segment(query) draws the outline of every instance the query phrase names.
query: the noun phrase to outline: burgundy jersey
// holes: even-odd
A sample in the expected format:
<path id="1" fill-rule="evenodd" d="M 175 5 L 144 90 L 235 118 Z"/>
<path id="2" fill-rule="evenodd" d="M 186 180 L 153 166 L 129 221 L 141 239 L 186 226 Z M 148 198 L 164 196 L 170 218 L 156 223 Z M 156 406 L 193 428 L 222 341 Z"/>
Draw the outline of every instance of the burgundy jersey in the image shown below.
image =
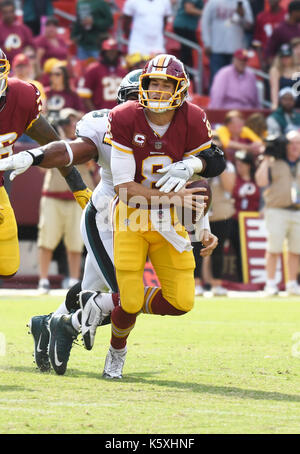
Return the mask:
<path id="1" fill-rule="evenodd" d="M 67 60 L 68 56 L 68 46 L 66 42 L 62 37 L 58 36 L 56 38 L 57 46 L 53 44 L 51 40 L 44 35 L 41 35 L 34 39 L 35 45 L 37 49 L 43 49 L 44 53 L 41 59 L 41 66 L 50 58 L 55 58 L 61 61 Z"/>
<path id="2" fill-rule="evenodd" d="M 104 108 L 111 109 L 116 106 L 117 95 L 119 86 L 123 78 L 127 73 L 125 69 L 120 66 L 107 66 L 100 62 L 90 64 L 83 78 L 79 81 L 79 85 L 77 91 L 82 98 L 88 98 L 92 99 L 95 109 L 100 109 Z"/>
<path id="3" fill-rule="evenodd" d="M 286 12 L 285 10 L 280 8 L 279 12 L 273 13 L 270 11 L 263 11 L 257 16 L 256 21 L 254 39 L 260 42 L 263 48 L 265 48 L 267 41 L 272 34 L 275 26 L 284 20 Z"/>
<path id="4" fill-rule="evenodd" d="M 0 47 L 6 55 L 11 65 L 13 59 L 15 55 L 22 52 L 25 46 L 30 45 L 34 46 L 32 30 L 24 24 L 15 23 L 11 25 L 4 24 L 1 20 L 0 25 Z"/>
<path id="5" fill-rule="evenodd" d="M 6 94 L 6 103 L 0 114 L 0 159 L 8 156 L 13 153 L 13 144 L 32 124 L 39 116 L 42 108 L 40 93 L 37 88 L 33 85 L 15 78 L 9 78 Z M 0 185 L 3 185 L 3 172 L 0 172 Z"/>
<path id="6" fill-rule="evenodd" d="M 235 184 L 233 191 L 232 196 L 235 202 L 235 213 L 233 217 L 237 219 L 240 211 L 251 211 L 255 212 L 259 211 L 260 193 L 259 188 L 254 181 L 248 181 L 244 180 L 239 176 L 237 176 Z"/>
<path id="7" fill-rule="evenodd" d="M 135 181 L 149 187 L 153 187 L 155 183 L 161 176 L 157 170 L 191 155 L 196 155 L 211 146 L 211 129 L 205 113 L 201 108 L 193 104 L 186 102 L 180 107 L 175 110 L 175 114 L 166 132 L 160 137 L 150 126 L 145 115 L 144 108 L 136 101 L 129 101 L 116 107 L 110 112 L 109 117 L 108 132 L 107 136 L 118 150 L 128 153 L 133 154 L 136 162 L 136 168 Z"/>
<path id="8" fill-rule="evenodd" d="M 70 91 L 64 90 L 60 91 L 54 90 L 49 87 L 46 87 L 45 91 L 47 102 L 46 101 L 48 111 L 59 111 L 65 108 L 71 108 L 78 111 L 84 111 L 84 108 L 82 100 L 75 91 L 69 90 Z"/>

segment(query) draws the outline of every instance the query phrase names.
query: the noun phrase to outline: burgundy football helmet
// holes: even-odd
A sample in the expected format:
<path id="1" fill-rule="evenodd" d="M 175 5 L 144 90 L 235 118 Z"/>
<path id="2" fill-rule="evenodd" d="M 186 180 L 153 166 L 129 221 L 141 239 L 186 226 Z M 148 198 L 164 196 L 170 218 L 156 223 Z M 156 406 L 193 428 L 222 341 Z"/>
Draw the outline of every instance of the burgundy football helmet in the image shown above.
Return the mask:
<path id="1" fill-rule="evenodd" d="M 161 54 L 156 56 L 147 62 L 140 77 L 139 96 L 139 101 L 142 106 L 146 107 L 155 112 L 163 112 L 167 110 L 174 109 L 182 105 L 186 99 L 189 85 L 190 83 L 182 62 L 173 55 Z M 170 93 L 170 97 L 167 101 L 162 99 L 162 97 L 165 92 L 161 91 L 161 96 L 160 100 L 150 98 L 154 91 L 157 94 L 157 90 L 149 90 L 150 78 L 156 78 L 173 80 L 175 85 L 173 93 Z"/>
<path id="2" fill-rule="evenodd" d="M 10 65 L 8 60 L 4 52 L 0 48 L 0 99 L 6 90 L 8 76 L 10 69 Z"/>

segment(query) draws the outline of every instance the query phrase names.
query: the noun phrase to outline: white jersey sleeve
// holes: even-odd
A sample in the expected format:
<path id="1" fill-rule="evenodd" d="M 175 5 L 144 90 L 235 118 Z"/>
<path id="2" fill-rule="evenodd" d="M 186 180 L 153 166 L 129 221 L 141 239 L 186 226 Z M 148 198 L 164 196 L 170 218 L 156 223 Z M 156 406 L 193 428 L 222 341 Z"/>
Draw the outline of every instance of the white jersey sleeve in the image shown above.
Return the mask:
<path id="1" fill-rule="evenodd" d="M 111 155 L 111 145 L 104 143 L 104 138 L 107 128 L 109 110 L 103 108 L 102 110 L 92 111 L 83 116 L 83 118 L 77 123 L 76 132 L 77 137 L 85 137 L 91 140 L 96 145 L 98 152 L 98 157 L 97 162 L 101 168 L 100 172 L 101 180 L 93 192 L 92 197 L 93 202 L 98 211 L 101 211 L 103 208 L 102 204 L 103 196 L 113 198 L 115 194 L 113 184 L 110 165 Z"/>
<path id="2" fill-rule="evenodd" d="M 99 110 L 92 111 L 84 115 L 81 120 L 77 123 L 76 128 L 76 133 L 77 137 L 85 137 L 89 139 L 96 145 L 98 152 L 98 158 L 97 162 L 101 167 L 106 168 L 110 168 L 110 160 L 111 148 L 108 144 L 104 143 L 104 136 L 105 136 L 107 127 L 109 110 L 107 109 L 103 109 Z"/>

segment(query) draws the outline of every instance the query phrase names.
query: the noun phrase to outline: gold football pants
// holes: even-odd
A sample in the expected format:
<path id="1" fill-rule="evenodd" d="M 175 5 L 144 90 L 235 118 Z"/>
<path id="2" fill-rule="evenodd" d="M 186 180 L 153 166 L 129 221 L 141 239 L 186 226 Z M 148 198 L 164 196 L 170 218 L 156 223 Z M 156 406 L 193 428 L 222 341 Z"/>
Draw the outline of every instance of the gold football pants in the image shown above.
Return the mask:
<path id="1" fill-rule="evenodd" d="M 119 212 L 120 202 L 115 209 L 114 216 L 114 258 L 116 273 L 120 294 L 121 305 L 124 310 L 129 313 L 136 313 L 141 310 L 144 302 L 144 287 L 143 276 L 145 263 L 148 257 L 151 261 L 160 282 L 163 296 L 169 303 L 179 310 L 187 312 L 192 309 L 194 302 L 194 273 L 195 263 L 192 250 L 180 253 L 165 239 L 157 231 L 151 230 L 151 222 L 146 226 L 133 230 L 129 224 L 127 229 L 123 229 L 124 222 L 120 221 Z M 187 238 L 188 234 L 184 228 L 178 233 Z M 131 209 L 127 209 L 130 218 Z"/>
<path id="2" fill-rule="evenodd" d="M 0 204 L 3 208 L 2 212 L 4 216 L 4 222 L 0 226 L 0 276 L 4 277 L 8 277 L 14 275 L 18 270 L 20 262 L 17 225 L 14 213 L 12 208 L 5 188 L 2 185 L 0 188 Z"/>

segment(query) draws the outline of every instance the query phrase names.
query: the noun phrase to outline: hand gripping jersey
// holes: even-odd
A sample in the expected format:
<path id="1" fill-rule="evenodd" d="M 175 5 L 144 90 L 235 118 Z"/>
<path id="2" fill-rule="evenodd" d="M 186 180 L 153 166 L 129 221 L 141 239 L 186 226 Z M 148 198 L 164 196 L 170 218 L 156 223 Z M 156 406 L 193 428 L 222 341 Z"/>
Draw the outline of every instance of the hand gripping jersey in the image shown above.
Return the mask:
<path id="1" fill-rule="evenodd" d="M 0 114 L 0 159 L 10 156 L 13 152 L 13 144 L 33 123 L 39 116 L 42 109 L 40 91 L 33 85 L 14 78 L 9 78 L 6 93 L 6 103 Z M 3 186 L 3 172 L 0 172 L 0 186 Z"/>
<path id="2" fill-rule="evenodd" d="M 149 187 L 152 188 L 161 176 L 157 171 L 159 169 L 170 164 L 181 160 L 192 155 L 197 155 L 211 146 L 211 129 L 205 113 L 202 109 L 193 104 L 186 102 L 180 107 L 176 109 L 175 114 L 167 130 L 162 137 L 150 127 L 145 115 L 144 108 L 136 101 L 131 101 L 114 108 L 109 115 L 109 121 L 107 137 L 113 144 L 115 148 L 122 152 L 135 155 L 136 168 L 135 181 Z"/>

